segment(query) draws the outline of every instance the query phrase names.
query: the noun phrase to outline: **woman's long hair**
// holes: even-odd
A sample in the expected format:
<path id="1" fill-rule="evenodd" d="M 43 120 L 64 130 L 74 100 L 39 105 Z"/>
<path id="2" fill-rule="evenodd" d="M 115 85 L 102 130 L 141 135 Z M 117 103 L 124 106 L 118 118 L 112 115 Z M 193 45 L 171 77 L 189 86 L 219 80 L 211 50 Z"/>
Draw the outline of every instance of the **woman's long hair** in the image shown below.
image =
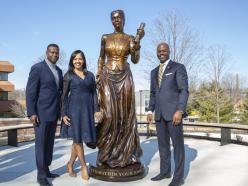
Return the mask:
<path id="1" fill-rule="evenodd" d="M 69 66 L 68 73 L 74 73 L 74 69 L 73 60 L 76 56 L 77 54 L 81 54 L 83 60 L 82 69 L 82 70 L 85 76 L 87 73 L 87 68 L 86 59 L 84 53 L 80 50 L 75 50 L 71 55 L 69 62 Z"/>

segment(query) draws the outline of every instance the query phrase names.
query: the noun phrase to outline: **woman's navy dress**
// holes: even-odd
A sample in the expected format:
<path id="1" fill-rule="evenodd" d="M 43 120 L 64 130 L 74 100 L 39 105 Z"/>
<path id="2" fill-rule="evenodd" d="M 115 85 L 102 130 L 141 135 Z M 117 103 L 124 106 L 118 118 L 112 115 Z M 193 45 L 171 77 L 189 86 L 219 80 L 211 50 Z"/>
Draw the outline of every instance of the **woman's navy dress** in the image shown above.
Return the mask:
<path id="1" fill-rule="evenodd" d="M 94 74 L 88 71 L 84 79 L 81 78 L 73 72 L 69 73 L 67 72 L 64 76 L 63 84 L 62 105 L 62 117 L 67 116 L 70 118 L 70 126 L 65 125 L 62 121 L 61 128 L 61 137 L 72 138 L 75 143 L 96 143 L 96 134 L 94 120 L 94 113 L 99 111 L 97 100 L 96 91 L 96 86 Z"/>

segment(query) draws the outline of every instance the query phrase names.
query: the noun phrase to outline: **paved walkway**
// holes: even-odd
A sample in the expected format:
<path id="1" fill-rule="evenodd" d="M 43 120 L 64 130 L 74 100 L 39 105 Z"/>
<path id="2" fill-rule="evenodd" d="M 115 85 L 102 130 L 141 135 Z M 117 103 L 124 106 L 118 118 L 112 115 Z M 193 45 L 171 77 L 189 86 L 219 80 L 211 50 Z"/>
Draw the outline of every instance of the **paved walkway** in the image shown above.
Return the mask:
<path id="1" fill-rule="evenodd" d="M 218 142 L 186 138 L 185 141 L 186 161 L 185 170 L 185 186 L 248 186 L 248 146 L 246 146 L 231 144 L 224 146 L 220 146 Z M 0 147 L 0 186 L 16 186 L 38 185 L 36 182 L 36 171 L 34 155 L 34 142 L 29 142 L 27 143 L 21 143 L 19 147 L 12 147 L 6 146 Z M 54 159 L 51 170 L 61 175 L 60 177 L 51 181 L 53 185 L 66 186 L 86 185 L 87 186 L 118 186 L 121 184 L 96 180 L 91 178 L 87 183 L 80 178 L 79 166 L 79 162 L 77 162 L 75 167 L 78 174 L 78 178 L 72 178 L 67 175 L 65 165 L 69 158 L 71 141 L 62 139 L 56 139 L 54 154 Z M 149 168 L 149 172 L 147 176 L 141 180 L 121 183 L 122 186 L 142 186 L 146 185 L 153 186 L 165 186 L 170 183 L 171 179 L 167 179 L 157 182 L 150 181 L 150 178 L 156 175 L 159 171 L 159 157 L 156 138 L 153 137 L 148 139 L 141 138 L 141 144 L 144 151 L 142 162 Z M 88 163 L 95 164 L 97 151 L 86 148 L 86 159 Z"/>

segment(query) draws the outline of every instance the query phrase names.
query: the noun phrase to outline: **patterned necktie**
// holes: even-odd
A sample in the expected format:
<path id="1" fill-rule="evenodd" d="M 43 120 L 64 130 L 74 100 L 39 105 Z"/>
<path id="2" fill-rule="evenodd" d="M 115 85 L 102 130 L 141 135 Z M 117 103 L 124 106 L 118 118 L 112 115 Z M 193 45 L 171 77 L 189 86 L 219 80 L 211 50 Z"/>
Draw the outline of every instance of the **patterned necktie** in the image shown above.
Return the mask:
<path id="1" fill-rule="evenodd" d="M 159 68 L 158 79 L 158 84 L 160 89 L 162 78 L 163 78 L 164 68 L 163 68 L 165 64 L 166 63 L 161 63 Z"/>

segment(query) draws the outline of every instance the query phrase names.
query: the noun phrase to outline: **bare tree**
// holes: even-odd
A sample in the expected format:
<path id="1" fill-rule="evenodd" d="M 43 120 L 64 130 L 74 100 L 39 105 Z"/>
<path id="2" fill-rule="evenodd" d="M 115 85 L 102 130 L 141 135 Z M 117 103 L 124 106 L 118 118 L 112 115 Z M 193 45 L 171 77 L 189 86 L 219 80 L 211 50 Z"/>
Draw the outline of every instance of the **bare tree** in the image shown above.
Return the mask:
<path id="1" fill-rule="evenodd" d="M 223 88 L 227 91 L 231 98 L 233 102 L 233 104 L 235 104 L 240 101 L 241 97 L 241 94 L 242 88 L 244 85 L 245 79 L 241 79 L 243 78 L 237 73 L 238 74 L 228 73 L 223 77 L 222 84 Z"/>
<path id="2" fill-rule="evenodd" d="M 227 53 L 225 48 L 223 46 L 217 45 L 213 45 L 215 46 L 210 46 L 207 51 L 207 58 L 205 66 L 205 68 L 207 71 L 209 79 L 213 82 L 214 82 L 215 95 L 216 113 L 217 119 L 217 123 L 221 122 L 220 121 L 220 108 L 221 102 L 220 98 L 221 92 L 221 83 L 223 79 L 223 78 L 228 70 L 228 68 L 230 65 L 230 54 Z"/>
<path id="3" fill-rule="evenodd" d="M 86 61 L 87 65 L 87 69 L 93 73 L 96 74 L 97 70 L 97 60 L 96 60 L 93 58 L 90 58 L 86 59 L 87 63 Z"/>
<path id="4" fill-rule="evenodd" d="M 8 93 L 8 98 L 9 100 L 13 100 L 20 101 L 25 100 L 25 89 L 16 89 L 13 91 Z"/>
<path id="5" fill-rule="evenodd" d="M 10 110 L 13 115 L 17 117 L 23 118 L 26 117 L 25 110 L 24 106 L 23 106 L 19 103 L 18 102 L 14 102 L 14 103 L 10 105 Z"/>
<path id="6" fill-rule="evenodd" d="M 184 64 L 186 66 L 191 84 L 196 84 L 198 79 L 197 75 L 203 61 L 203 57 L 204 49 L 201 43 L 198 33 L 192 29 L 190 25 L 190 21 L 184 17 L 179 15 L 179 12 L 173 11 L 166 14 L 162 13 L 159 16 L 154 22 L 152 29 L 147 34 L 150 40 L 151 45 L 148 49 L 144 51 L 144 56 L 146 60 L 150 63 L 150 67 L 153 67 L 157 65 L 156 49 L 157 45 L 161 42 L 167 42 L 170 47 L 171 54 L 170 58 L 174 61 Z"/>
<path id="7" fill-rule="evenodd" d="M 64 73 L 68 68 L 69 60 L 67 60 L 67 58 L 66 53 L 62 50 L 60 50 L 59 59 L 57 63 L 57 64 L 62 70 Z"/>
<path id="8" fill-rule="evenodd" d="M 62 50 L 60 50 L 59 55 L 59 59 L 57 63 L 57 65 L 61 68 L 64 73 L 65 69 L 66 71 L 68 67 L 69 60 L 66 59 L 66 53 Z M 33 59 L 33 64 L 43 61 L 46 57 L 46 54 L 44 54 L 42 55 L 36 59 L 34 61 Z"/>

